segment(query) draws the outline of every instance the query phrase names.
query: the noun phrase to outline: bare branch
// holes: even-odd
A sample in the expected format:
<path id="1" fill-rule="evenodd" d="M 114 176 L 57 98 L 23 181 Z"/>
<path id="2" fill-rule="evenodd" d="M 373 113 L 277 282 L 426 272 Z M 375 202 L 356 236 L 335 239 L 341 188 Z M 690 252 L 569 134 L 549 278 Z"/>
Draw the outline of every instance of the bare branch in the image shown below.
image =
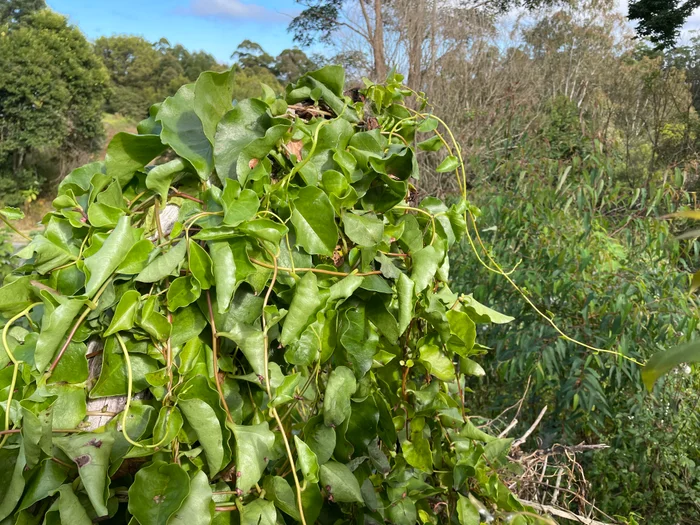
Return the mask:
<path id="1" fill-rule="evenodd" d="M 525 442 L 528 437 L 532 434 L 541 421 L 548 408 L 547 405 L 545 405 L 534 422 L 531 426 L 525 433 L 525 434 L 513 442 L 512 447 L 514 448 L 519 446 Z"/>

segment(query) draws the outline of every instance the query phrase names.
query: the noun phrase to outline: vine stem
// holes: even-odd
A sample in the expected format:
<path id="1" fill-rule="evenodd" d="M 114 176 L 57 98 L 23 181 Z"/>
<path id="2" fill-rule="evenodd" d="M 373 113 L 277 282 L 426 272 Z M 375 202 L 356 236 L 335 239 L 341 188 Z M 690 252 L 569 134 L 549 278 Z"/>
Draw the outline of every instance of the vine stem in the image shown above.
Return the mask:
<path id="1" fill-rule="evenodd" d="M 125 439 L 131 444 L 144 449 L 146 447 L 134 441 L 128 436 L 127 427 L 127 418 L 130 407 L 133 387 L 133 375 L 129 352 L 121 336 L 120 336 L 118 332 L 115 335 L 124 355 L 127 372 L 127 392 L 125 406 L 123 411 L 121 420 L 122 426 L 122 433 Z"/>
<path id="2" fill-rule="evenodd" d="M 164 436 L 158 443 L 147 445 L 139 443 L 131 439 L 128 434 L 127 423 L 128 414 L 130 409 L 131 400 L 133 392 L 133 373 L 130 359 L 130 355 L 124 342 L 118 332 L 115 335 L 124 355 L 127 372 L 127 393 L 125 406 L 122 412 L 121 422 L 122 426 L 122 433 L 127 442 L 139 448 L 156 449 L 163 445 L 167 437 L 167 432 L 165 432 Z"/>
<path id="3" fill-rule="evenodd" d="M 611 354 L 643 367 L 645 364 L 632 357 L 625 355 L 620 352 L 613 350 L 596 347 L 578 340 L 568 335 L 559 328 L 552 318 L 540 310 L 528 296 L 500 266 L 490 253 L 483 243 L 476 227 L 476 220 L 473 214 L 469 211 L 469 218 L 474 226 L 479 243 L 484 252 L 491 263 L 496 268 L 496 272 L 503 276 L 509 283 L 540 317 L 546 321 L 563 339 L 579 346 L 595 352 Z M 465 212 L 465 220 L 467 213 Z"/>
<path id="4" fill-rule="evenodd" d="M 2 333 L 2 343 L 5 351 L 13 364 L 13 373 L 9 389 L 5 413 L 5 431 L 10 431 L 10 423 L 11 405 L 16 385 L 20 361 L 18 361 L 9 347 L 7 340 L 8 329 L 18 320 L 26 315 L 36 306 L 43 304 L 40 302 L 35 302 L 13 317 L 5 324 Z M 0 442 L 0 449 L 4 447 L 10 433 L 6 432 Z"/>
<path id="5" fill-rule="evenodd" d="M 172 343 L 171 336 L 169 336 L 166 343 L 166 362 L 168 377 L 168 390 L 165 398 L 168 399 L 172 394 L 174 378 L 173 371 L 173 362 Z M 167 318 L 171 325 L 173 324 L 173 320 L 172 313 L 168 312 Z"/>
<path id="6" fill-rule="evenodd" d="M 277 267 L 275 257 L 275 264 L 270 264 L 251 257 L 250 260 L 253 264 L 266 268 L 291 274 L 296 273 L 310 272 L 334 276 L 343 277 L 354 275 L 362 277 L 374 275 L 380 275 L 382 271 L 374 271 L 362 273 L 352 272 L 348 273 L 314 268 L 295 268 Z"/>
<path id="7" fill-rule="evenodd" d="M 431 221 L 432 228 L 431 245 L 434 244 L 436 237 L 437 233 L 436 226 L 435 215 L 427 211 L 420 208 L 413 207 L 407 206 L 395 206 L 394 209 L 408 211 L 412 211 L 420 213 L 425 215 L 429 217 Z"/>
<path id="8" fill-rule="evenodd" d="M 342 117 L 342 115 L 347 107 L 347 105 L 344 105 L 343 109 L 339 115 L 335 118 L 321 121 L 317 126 L 312 137 L 312 145 L 306 157 L 295 165 L 293 167 L 289 174 L 283 179 L 281 186 L 288 186 L 291 180 L 309 161 L 313 156 L 317 147 L 321 128 L 328 124 L 328 123 L 336 121 Z"/>
<path id="9" fill-rule="evenodd" d="M 13 225 L 12 225 L 10 221 L 1 214 L 0 215 L 0 220 L 8 227 L 26 240 L 31 242 L 32 240 L 31 238 L 22 232 Z"/>
<path id="10" fill-rule="evenodd" d="M 92 303 L 87 306 L 72 328 L 64 344 L 48 370 L 47 377 L 50 377 L 53 372 L 60 361 L 66 350 L 73 338 L 79 327 L 85 319 L 90 311 L 94 309 L 99 299 L 111 282 L 111 277 L 102 286 L 97 292 L 94 297 Z"/>
<path id="11" fill-rule="evenodd" d="M 51 432 L 54 433 L 87 433 L 91 431 L 89 431 L 82 429 L 52 429 Z M 0 435 L 7 435 L 21 433 L 22 429 L 20 428 L 11 429 L 0 431 Z"/>
<path id="12" fill-rule="evenodd" d="M 218 333 L 216 327 L 210 293 L 208 289 L 206 294 L 208 310 L 210 318 L 210 324 L 212 332 L 212 356 L 215 382 L 222 406 L 226 413 L 227 418 L 231 423 L 233 420 L 225 398 L 218 374 L 219 370 L 218 365 Z"/>
<path id="13" fill-rule="evenodd" d="M 464 218 L 467 225 L 465 231 L 472 251 L 481 265 L 489 271 L 503 276 L 516 291 L 540 317 L 544 320 L 565 340 L 594 352 L 611 354 L 643 367 L 645 364 L 632 357 L 627 356 L 618 351 L 596 347 L 575 339 L 563 332 L 550 316 L 541 311 L 528 296 L 515 282 L 510 276 L 510 272 L 506 272 L 494 258 L 484 244 L 476 225 L 476 218 L 468 208 L 464 213 Z M 449 126 L 441 119 L 433 115 L 426 115 L 404 106 L 408 110 L 413 113 L 416 117 L 425 118 L 429 116 L 433 118 L 443 125 L 454 147 L 454 151 L 457 155 L 458 165 L 455 172 L 463 199 L 467 199 L 466 173 L 464 161 L 459 144 Z M 469 229 L 470 221 L 473 227 L 478 243 L 493 267 L 486 263 L 479 254 Z M 439 132 L 435 130 L 436 134 L 446 147 L 451 156 L 453 151 L 449 144 Z M 460 170 L 463 172 L 460 180 Z"/>
<path id="14" fill-rule="evenodd" d="M 306 391 L 316 377 L 320 370 L 320 360 L 317 365 L 308 379 L 304 385 L 299 392 L 298 396 L 303 396 Z M 290 406 L 284 414 L 282 415 L 281 420 L 283 421 L 290 415 L 293 410 L 295 406 L 299 401 L 299 399 L 294 399 L 290 404 Z"/>
<path id="15" fill-rule="evenodd" d="M 156 199 L 154 202 L 154 218 L 158 234 L 158 238 L 159 244 L 164 240 L 164 236 L 160 219 L 160 210 L 159 201 Z"/>
<path id="16" fill-rule="evenodd" d="M 269 357 L 268 353 L 269 345 L 269 341 L 267 325 L 265 317 L 265 309 L 267 305 L 278 274 L 277 258 L 271 254 L 274 262 L 272 279 L 266 293 L 262 307 L 262 324 L 264 343 L 264 374 L 265 386 L 270 402 L 272 398 L 269 376 Z M 270 407 L 270 412 L 279 427 L 283 440 L 291 468 L 297 495 L 297 503 L 302 525 L 307 525 L 303 508 L 302 493 L 301 485 L 297 476 L 295 462 L 287 436 L 281 419 L 275 407 Z"/>
<path id="17" fill-rule="evenodd" d="M 171 186 L 170 190 L 174 190 L 173 194 L 174 195 L 172 196 L 179 197 L 196 202 L 200 204 L 204 204 L 204 201 L 186 193 L 182 192 L 179 191 Z"/>

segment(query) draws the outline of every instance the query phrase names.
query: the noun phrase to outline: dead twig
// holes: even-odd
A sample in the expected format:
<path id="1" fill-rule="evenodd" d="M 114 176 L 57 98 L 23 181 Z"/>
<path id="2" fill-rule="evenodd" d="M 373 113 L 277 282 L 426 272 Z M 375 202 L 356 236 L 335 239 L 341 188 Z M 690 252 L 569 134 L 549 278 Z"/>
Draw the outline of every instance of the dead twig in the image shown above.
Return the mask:
<path id="1" fill-rule="evenodd" d="M 546 404 L 542 409 L 534 422 L 528 430 L 519 438 L 514 441 L 511 448 L 515 448 L 519 446 L 524 443 L 527 439 L 534 431 L 541 421 L 548 408 Z"/>
<path id="2" fill-rule="evenodd" d="M 524 505 L 529 506 L 540 512 L 544 512 L 556 517 L 568 519 L 586 525 L 611 525 L 611 524 L 575 514 L 569 511 L 555 506 L 542 504 L 525 500 L 520 500 Z"/>

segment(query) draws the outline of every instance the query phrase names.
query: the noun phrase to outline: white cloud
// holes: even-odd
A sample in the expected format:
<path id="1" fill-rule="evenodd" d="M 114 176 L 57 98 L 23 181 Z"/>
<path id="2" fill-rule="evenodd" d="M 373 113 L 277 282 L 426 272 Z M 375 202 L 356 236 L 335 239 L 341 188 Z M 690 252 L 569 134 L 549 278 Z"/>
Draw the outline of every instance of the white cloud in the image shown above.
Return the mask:
<path id="1" fill-rule="evenodd" d="M 185 11 L 187 14 L 205 17 L 217 17 L 234 19 L 239 20 L 268 20 L 280 18 L 281 14 L 265 7 L 254 3 L 248 3 L 238 0 L 192 0 L 189 7 Z"/>

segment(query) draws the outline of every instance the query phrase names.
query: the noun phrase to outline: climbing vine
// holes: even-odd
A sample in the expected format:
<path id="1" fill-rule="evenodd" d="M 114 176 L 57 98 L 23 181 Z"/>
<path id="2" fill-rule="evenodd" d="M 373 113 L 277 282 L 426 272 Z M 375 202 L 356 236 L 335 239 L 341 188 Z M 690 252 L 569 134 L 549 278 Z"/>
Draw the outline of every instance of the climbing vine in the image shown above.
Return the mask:
<path id="1" fill-rule="evenodd" d="M 207 72 L 152 109 L 135 134 L 118 133 L 109 144 L 105 160 L 76 169 L 61 184 L 44 229 L 17 255 L 25 261 L 0 287 L 0 312 L 5 320 L 0 351 L 0 414 L 4 423 L 0 445 L 0 523 L 90 523 L 94 521 L 156 525 L 315 523 L 476 524 L 494 519 L 515 524 L 546 522 L 523 506 L 499 479 L 512 440 L 492 438 L 471 423 L 465 378 L 484 374 L 476 359 L 487 350 L 476 342 L 478 324 L 507 322 L 511 319 L 449 289 L 449 249 L 465 232 L 474 212 L 466 200 L 466 178 L 459 149 L 442 121 L 425 110 L 423 97 L 402 87 L 399 74 L 382 84 L 344 93 L 344 70 L 332 65 L 303 77 L 280 97 L 265 88 L 263 98 L 232 102 L 233 73 Z M 464 195 L 450 206 L 431 196 L 415 202 L 420 177 L 414 148 L 448 153 L 436 171 L 456 174 Z"/>

